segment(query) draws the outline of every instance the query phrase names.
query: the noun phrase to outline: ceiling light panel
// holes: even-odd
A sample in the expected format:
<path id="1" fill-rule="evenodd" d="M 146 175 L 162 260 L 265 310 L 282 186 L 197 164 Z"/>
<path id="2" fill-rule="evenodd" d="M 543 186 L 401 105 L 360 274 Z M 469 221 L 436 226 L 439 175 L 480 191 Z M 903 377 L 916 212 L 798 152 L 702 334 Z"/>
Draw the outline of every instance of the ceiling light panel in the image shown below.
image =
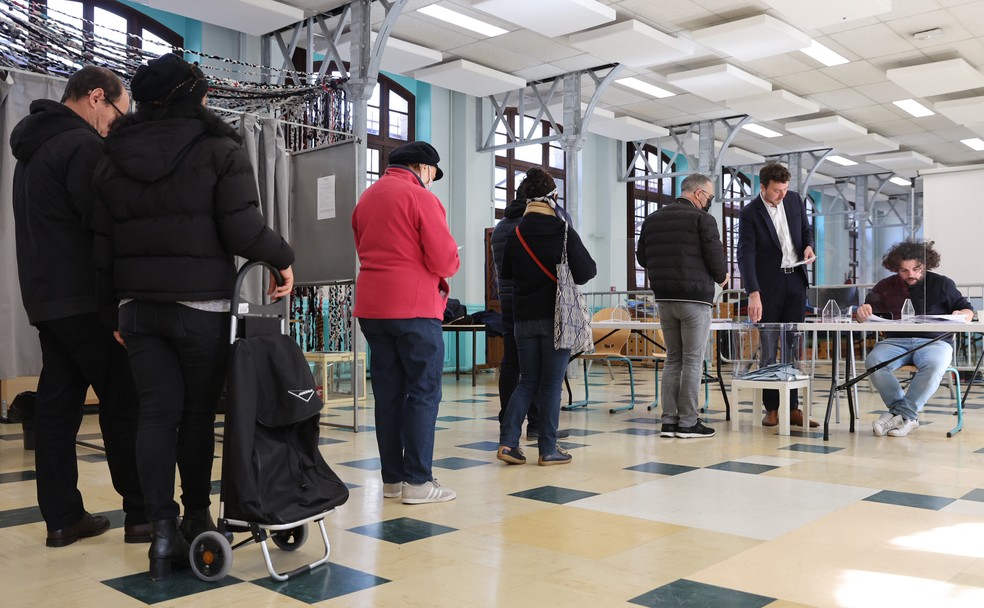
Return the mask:
<path id="1" fill-rule="evenodd" d="M 806 27 L 819 28 L 829 25 L 839 24 L 877 15 L 888 12 L 892 10 L 892 0 L 825 0 L 821 2 L 811 2 L 803 0 L 762 0 L 767 4 L 787 18 L 790 22 L 800 24 Z"/>
<path id="2" fill-rule="evenodd" d="M 678 60 L 693 54 L 694 46 L 691 41 L 670 36 L 636 20 L 629 20 L 618 23 L 571 35 L 569 41 L 571 45 L 596 57 L 608 61 L 621 63 L 630 67 L 644 67 Z"/>
<path id="3" fill-rule="evenodd" d="M 959 125 L 967 125 L 984 123 L 984 96 L 980 96 L 939 102 L 933 106 L 936 111 Z"/>
<path id="4" fill-rule="evenodd" d="M 911 116 L 919 118 L 934 115 L 934 112 L 914 99 L 904 99 L 902 100 L 893 101 L 893 104 L 911 115 Z"/>
<path id="5" fill-rule="evenodd" d="M 978 138 L 962 139 L 961 143 L 976 151 L 984 151 L 984 140 Z"/>
<path id="6" fill-rule="evenodd" d="M 917 97 L 925 97 L 984 87 L 984 75 L 962 58 L 928 63 L 900 68 L 889 69 L 886 73 L 886 77 Z"/>
<path id="7" fill-rule="evenodd" d="M 870 133 L 862 137 L 845 140 L 828 142 L 829 145 L 841 153 L 853 156 L 873 154 L 899 150 L 899 143 L 874 133 Z"/>
<path id="8" fill-rule="evenodd" d="M 771 91 L 772 87 L 770 83 L 730 64 L 725 63 L 713 66 L 669 74 L 667 78 L 668 83 L 693 93 L 710 101 L 721 101 L 745 97 Z"/>
<path id="9" fill-rule="evenodd" d="M 785 126 L 786 130 L 813 141 L 820 142 L 844 140 L 855 138 L 867 135 L 867 129 L 840 116 L 835 115 L 826 117 L 788 123 Z"/>
<path id="10" fill-rule="evenodd" d="M 831 67 L 844 64 L 849 63 L 849 60 L 822 44 L 814 40 L 809 46 L 800 50 L 800 51 L 828 67 Z"/>
<path id="11" fill-rule="evenodd" d="M 782 134 L 778 132 L 760 125 L 751 123 L 742 124 L 742 129 L 766 138 L 773 138 L 782 136 Z"/>
<path id="12" fill-rule="evenodd" d="M 633 89 L 659 99 L 674 96 L 674 93 L 655 85 L 634 77 L 627 77 L 614 80 L 616 83 Z"/>
<path id="13" fill-rule="evenodd" d="M 816 113 L 820 111 L 820 106 L 814 102 L 781 89 L 762 94 L 727 100 L 726 104 L 729 108 L 738 112 L 750 115 L 759 120 L 767 121 Z"/>
<path id="14" fill-rule="evenodd" d="M 885 168 L 894 170 L 915 169 L 924 169 L 932 166 L 934 161 L 930 158 L 913 151 L 902 151 L 873 155 L 864 157 L 866 162 Z"/>
<path id="15" fill-rule="evenodd" d="M 470 30 L 488 37 L 495 37 L 506 33 L 509 31 L 504 29 L 471 17 L 436 4 L 432 4 L 421 8 L 416 11 L 423 14 L 440 20 L 462 28 Z"/>
<path id="16" fill-rule="evenodd" d="M 616 17 L 615 10 L 594 0 L 478 0 L 472 7 L 540 34 L 550 37 L 560 36 L 612 22 Z"/>
<path id="17" fill-rule="evenodd" d="M 810 37 L 791 26 L 768 15 L 764 14 L 693 31 L 692 35 L 694 42 L 715 50 L 722 55 L 727 55 L 742 61 L 748 61 L 782 54 L 809 47 L 812 41 Z"/>
<path id="18" fill-rule="evenodd" d="M 527 85 L 524 79 L 465 60 L 460 59 L 415 71 L 413 75 L 415 79 L 448 89 L 477 97 L 481 97 L 523 88 Z"/>
<path id="19" fill-rule="evenodd" d="M 858 164 L 857 162 L 843 157 L 838 155 L 830 155 L 825 158 L 826 160 L 842 166 L 853 166 Z"/>
<path id="20" fill-rule="evenodd" d="M 894 184 L 900 186 L 907 187 L 911 187 L 911 181 L 907 179 L 901 177 L 895 176 L 897 177 L 892 177 L 889 181 Z"/>

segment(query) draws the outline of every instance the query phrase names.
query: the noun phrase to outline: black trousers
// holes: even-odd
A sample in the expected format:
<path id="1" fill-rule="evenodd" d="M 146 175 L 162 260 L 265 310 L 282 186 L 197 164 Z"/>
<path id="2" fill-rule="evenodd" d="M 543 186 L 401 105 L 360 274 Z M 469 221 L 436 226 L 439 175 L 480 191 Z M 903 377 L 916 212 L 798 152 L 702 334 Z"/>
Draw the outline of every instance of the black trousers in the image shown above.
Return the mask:
<path id="1" fill-rule="evenodd" d="M 807 285 L 801 270 L 788 274 L 779 274 L 775 282 L 771 282 L 768 296 L 763 289 L 761 296 L 763 308 L 762 323 L 796 323 L 803 322 L 805 318 L 806 294 Z M 783 362 L 789 362 L 788 356 L 798 348 L 798 332 L 788 333 L 783 344 L 778 344 L 778 335 L 772 342 L 763 331 L 763 364 L 776 363 L 776 349 L 781 350 Z M 763 402 L 767 411 L 777 411 L 779 406 L 779 392 L 775 390 L 763 390 Z M 798 409 L 798 391 L 794 389 L 790 391 L 790 410 Z"/>
<path id="2" fill-rule="evenodd" d="M 75 524 L 85 513 L 82 495 L 78 488 L 78 468 L 75 442 L 80 428 L 87 389 L 91 384 L 99 400 L 98 418 L 113 486 L 122 497 L 126 525 L 147 522 L 136 465 L 135 452 L 138 410 L 137 396 L 125 350 L 115 340 L 111 330 L 101 323 L 98 314 L 93 313 L 37 323 L 42 352 L 43 368 L 39 378 L 36 417 L 36 441 L 35 462 L 39 508 L 49 530 L 61 529 Z"/>
<path id="3" fill-rule="evenodd" d="M 177 517 L 179 510 L 174 494 L 176 468 L 181 475 L 181 501 L 186 510 L 206 509 L 210 506 L 211 479 L 214 451 L 214 422 L 217 405 L 225 382 L 229 352 L 229 314 L 203 311 L 172 302 L 131 301 L 120 308 L 120 331 L 125 341 L 140 401 L 140 410 L 136 456 L 148 519 L 155 521 Z"/>
<path id="4" fill-rule="evenodd" d="M 498 382 L 500 404 L 499 421 L 501 426 L 510 399 L 519 381 L 519 362 L 518 351 L 513 330 L 513 301 L 511 297 L 504 298 L 500 297 L 500 301 L 503 317 L 504 334 L 503 339 L 504 351 L 500 366 Z M 528 428 L 538 429 L 539 409 L 537 402 L 537 396 L 533 398 L 527 413 Z"/>

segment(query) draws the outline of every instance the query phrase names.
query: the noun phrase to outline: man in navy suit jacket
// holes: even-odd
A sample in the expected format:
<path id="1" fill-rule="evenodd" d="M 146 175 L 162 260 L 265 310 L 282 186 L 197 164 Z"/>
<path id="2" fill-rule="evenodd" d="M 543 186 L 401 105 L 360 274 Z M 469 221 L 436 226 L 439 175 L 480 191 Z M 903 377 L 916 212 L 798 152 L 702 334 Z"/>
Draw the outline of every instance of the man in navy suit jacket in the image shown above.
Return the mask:
<path id="1" fill-rule="evenodd" d="M 808 222 L 804 203 L 799 194 L 788 189 L 791 174 L 784 166 L 774 163 L 760 169 L 760 194 L 741 210 L 740 215 L 738 261 L 741 277 L 748 295 L 748 317 L 753 322 L 779 323 L 803 322 L 808 278 L 804 265 L 793 265 L 804 260 L 811 262 L 815 259 L 812 230 Z M 778 390 L 765 390 L 762 396 L 767 412 L 762 425 L 775 426 L 778 422 Z M 797 392 L 793 390 L 790 397 L 790 423 L 802 426 L 804 422 L 802 412 L 798 409 Z M 768 340 L 763 340 L 763 360 L 774 357 L 774 345 L 768 350 Z M 791 342 L 783 345 L 784 350 L 794 348 L 795 344 Z M 818 426 L 811 419 L 810 426 Z"/>

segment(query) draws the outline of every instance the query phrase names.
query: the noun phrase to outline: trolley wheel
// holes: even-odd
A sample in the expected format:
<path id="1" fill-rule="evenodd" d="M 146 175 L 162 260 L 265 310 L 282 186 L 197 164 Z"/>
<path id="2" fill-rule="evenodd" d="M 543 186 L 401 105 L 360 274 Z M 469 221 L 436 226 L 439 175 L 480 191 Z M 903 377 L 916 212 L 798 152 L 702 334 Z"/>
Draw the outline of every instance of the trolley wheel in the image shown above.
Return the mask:
<path id="1" fill-rule="evenodd" d="M 215 531 L 207 531 L 197 536 L 191 544 L 189 554 L 191 568 L 199 579 L 208 582 L 215 582 L 227 576 L 231 569 L 232 563 L 232 548 L 226 537 Z"/>
<path id="2" fill-rule="evenodd" d="M 305 544 L 309 534 L 307 523 L 290 529 L 271 532 L 270 536 L 277 547 L 284 551 L 295 551 Z"/>

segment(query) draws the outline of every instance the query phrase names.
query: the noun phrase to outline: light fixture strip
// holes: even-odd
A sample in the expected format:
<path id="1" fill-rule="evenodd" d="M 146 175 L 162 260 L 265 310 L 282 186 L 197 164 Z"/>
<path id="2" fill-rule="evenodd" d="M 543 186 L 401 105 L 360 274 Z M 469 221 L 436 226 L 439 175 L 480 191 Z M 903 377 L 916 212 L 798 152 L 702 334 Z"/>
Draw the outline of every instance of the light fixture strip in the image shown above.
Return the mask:
<path id="1" fill-rule="evenodd" d="M 783 134 L 758 124 L 746 124 L 742 126 L 743 129 L 766 138 L 773 138 L 782 136 Z"/>
<path id="2" fill-rule="evenodd" d="M 814 40 L 810 46 L 800 50 L 805 54 L 828 67 L 849 63 L 849 60 L 829 48 Z"/>
<path id="3" fill-rule="evenodd" d="M 843 166 L 851 166 L 859 164 L 854 161 L 844 157 L 836 155 L 831 155 L 826 157 L 826 159 L 836 164 Z"/>
<path id="4" fill-rule="evenodd" d="M 674 96 L 675 93 L 661 88 L 657 86 L 633 77 L 616 79 L 616 83 L 636 90 L 656 98 L 664 98 Z"/>
<path id="5" fill-rule="evenodd" d="M 935 114 L 934 112 L 920 103 L 913 99 L 905 99 L 903 100 L 894 101 L 893 104 L 905 111 L 914 117 L 922 117 L 931 116 Z"/>
<path id="6" fill-rule="evenodd" d="M 984 141 L 980 138 L 970 138 L 961 140 L 961 143 L 967 146 L 976 151 L 984 151 Z"/>
<path id="7" fill-rule="evenodd" d="M 493 37 L 508 33 L 508 30 L 486 23 L 482 21 L 434 4 L 419 8 L 418 12 L 446 22 L 484 35 L 489 37 Z"/>

